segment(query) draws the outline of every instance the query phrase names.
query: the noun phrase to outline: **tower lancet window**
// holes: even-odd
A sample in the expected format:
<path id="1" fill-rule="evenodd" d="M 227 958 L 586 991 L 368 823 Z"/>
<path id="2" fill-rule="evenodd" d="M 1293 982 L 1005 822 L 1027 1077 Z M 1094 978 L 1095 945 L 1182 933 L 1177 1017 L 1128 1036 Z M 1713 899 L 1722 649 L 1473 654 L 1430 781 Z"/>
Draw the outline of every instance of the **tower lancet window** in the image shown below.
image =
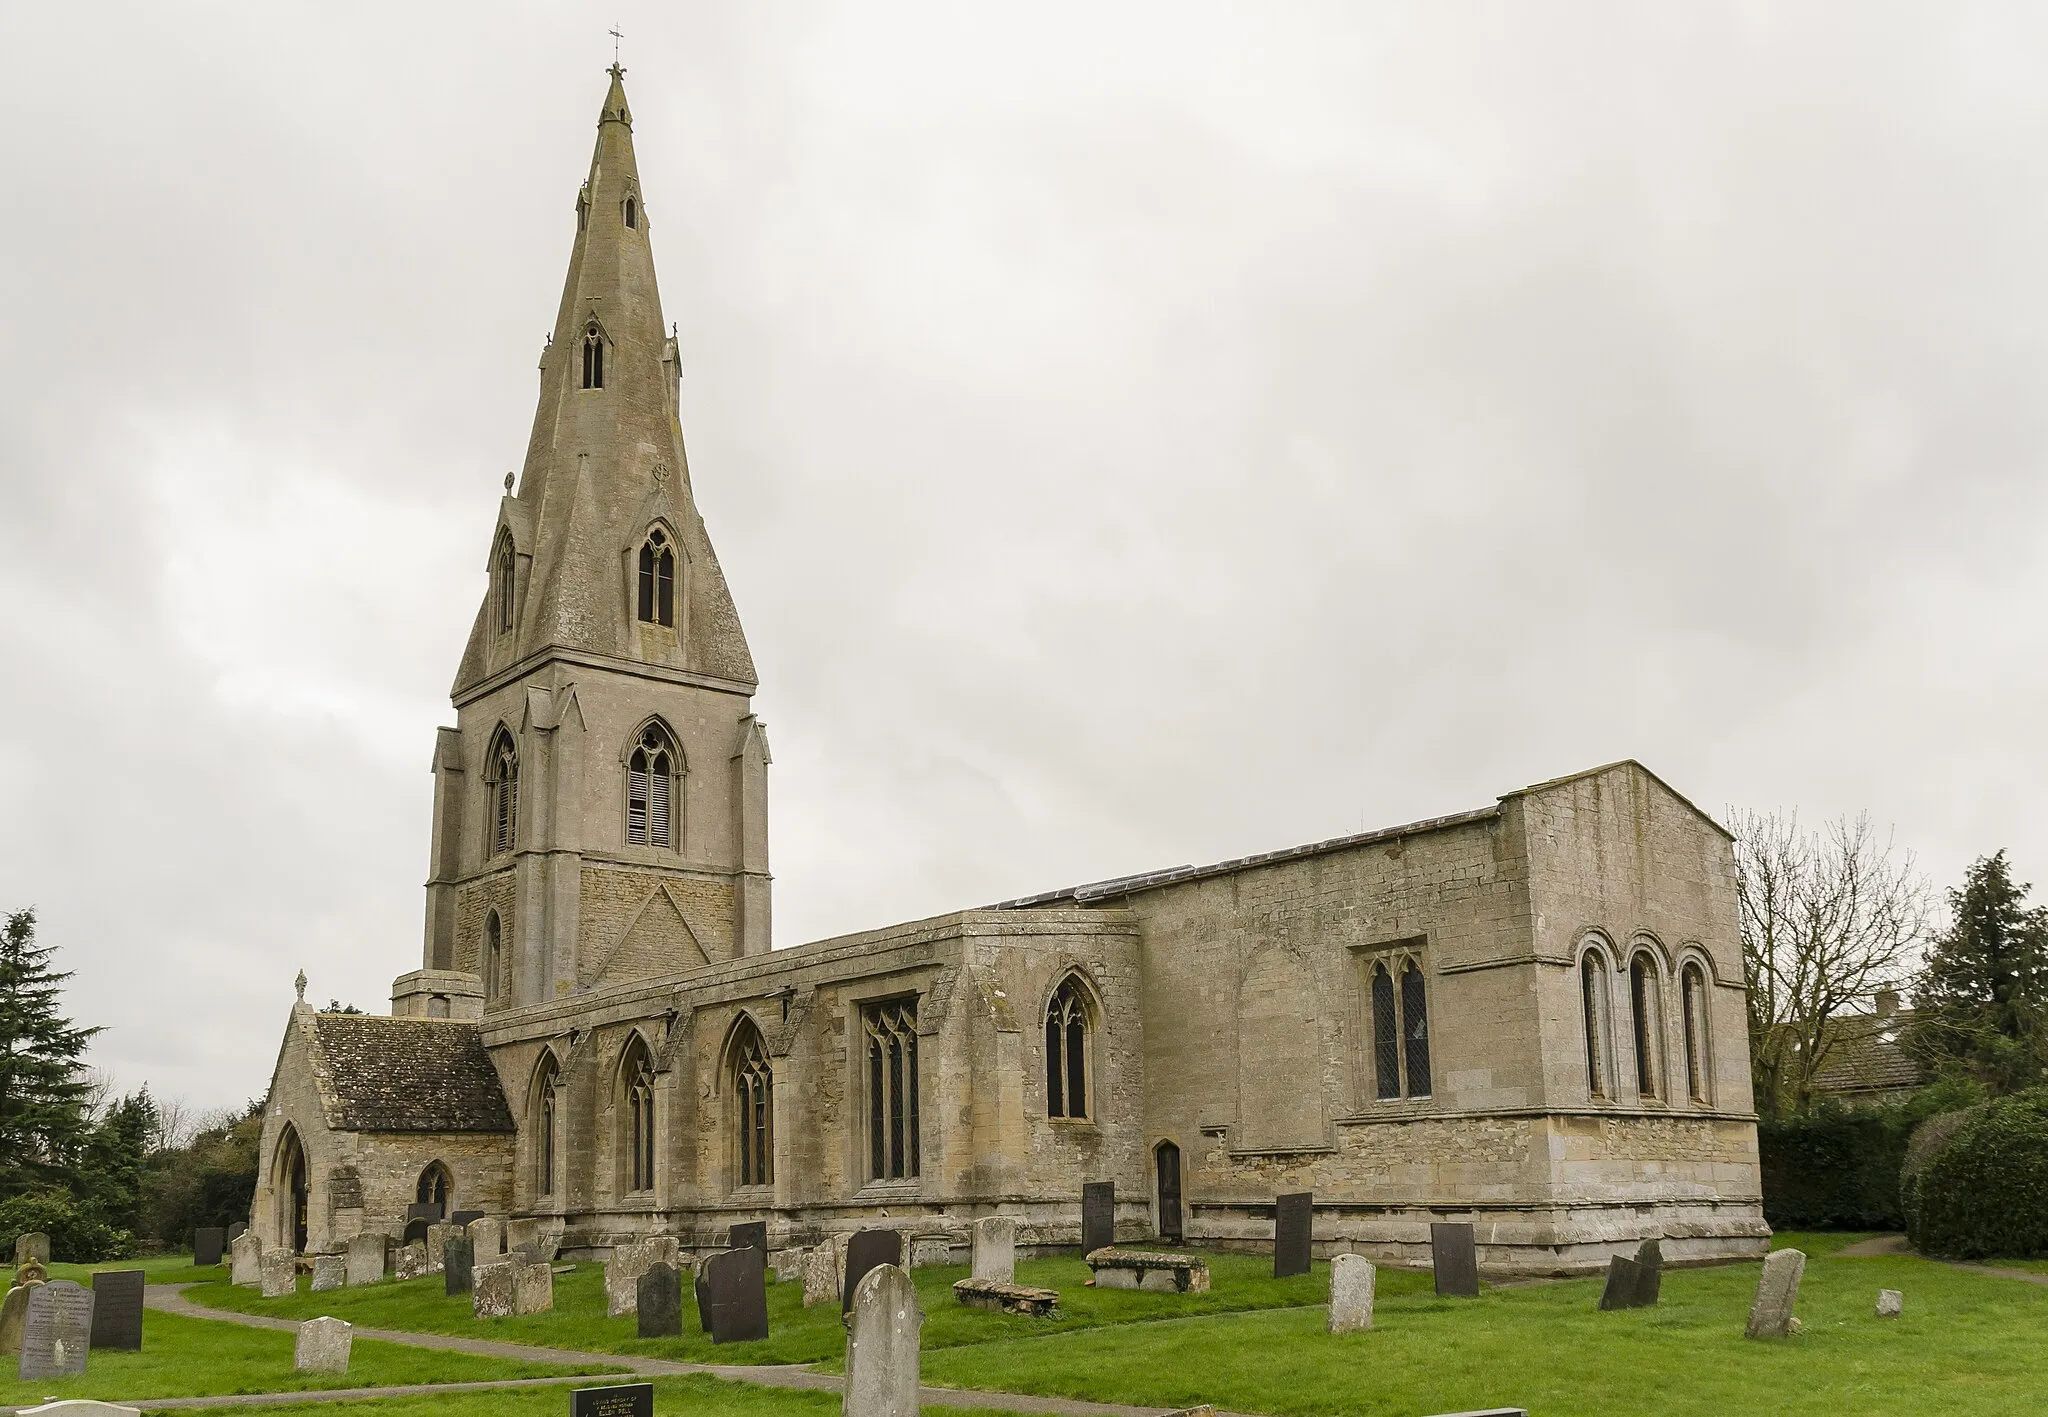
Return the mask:
<path id="1" fill-rule="evenodd" d="M 510 534 L 500 536 L 497 554 L 494 560 L 494 579 L 496 631 L 500 635 L 509 634 L 514 625 L 515 597 L 515 554 Z"/>
<path id="2" fill-rule="evenodd" d="M 583 344 L 582 387 L 586 389 L 600 389 L 604 387 L 605 340 L 597 325 L 593 322 L 587 327 Z"/>
<path id="3" fill-rule="evenodd" d="M 675 766 L 679 757 L 666 730 L 659 723 L 647 725 L 629 758 L 627 777 L 627 843 L 673 849 L 673 809 Z"/>
<path id="4" fill-rule="evenodd" d="M 651 530 L 639 553 L 637 616 L 641 622 L 670 627 L 674 624 L 676 556 L 666 530 L 658 526 Z"/>
<path id="5" fill-rule="evenodd" d="M 516 842 L 518 771 L 517 751 L 510 734 L 501 726 L 493 739 L 487 765 L 486 782 L 488 797 L 487 825 L 489 854 L 493 856 L 510 851 Z"/>

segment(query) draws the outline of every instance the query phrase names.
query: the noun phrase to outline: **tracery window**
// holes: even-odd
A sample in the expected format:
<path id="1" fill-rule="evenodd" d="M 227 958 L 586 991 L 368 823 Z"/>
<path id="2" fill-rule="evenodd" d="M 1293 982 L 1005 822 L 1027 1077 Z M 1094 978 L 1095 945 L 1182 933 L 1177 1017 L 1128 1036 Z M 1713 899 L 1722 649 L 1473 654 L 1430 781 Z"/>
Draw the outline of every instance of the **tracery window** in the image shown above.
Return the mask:
<path id="1" fill-rule="evenodd" d="M 1410 958 L 1402 971 L 1401 984 L 1405 1082 L 1408 1097 L 1426 1097 L 1431 1095 L 1429 1039 L 1424 976 L 1418 962 Z"/>
<path id="2" fill-rule="evenodd" d="M 1372 1094 L 1384 1103 L 1406 1097 L 1429 1097 L 1429 987 L 1424 978 L 1421 959 L 1401 951 L 1372 960 L 1366 993 L 1367 1022 L 1372 1034 Z"/>
<path id="3" fill-rule="evenodd" d="M 1681 998 L 1689 1098 L 1696 1102 L 1708 1102 L 1707 1028 L 1708 1024 L 1705 971 L 1696 963 L 1687 963 L 1681 974 Z"/>
<path id="4" fill-rule="evenodd" d="M 759 1029 L 749 1020 L 742 1020 L 733 1048 L 732 1094 L 736 1113 L 740 1184 L 746 1186 L 771 1184 L 773 1180 L 773 1090 L 772 1065 Z"/>
<path id="5" fill-rule="evenodd" d="M 1605 961 L 1597 951 L 1588 949 L 1581 957 L 1580 980 L 1589 1095 L 1597 1100 L 1611 1096 L 1606 1063 L 1605 1035 L 1608 1007 L 1607 1002 Z"/>
<path id="6" fill-rule="evenodd" d="M 651 530 L 638 555 L 637 617 L 641 622 L 673 626 L 674 616 L 676 555 L 665 529 L 658 526 Z"/>
<path id="7" fill-rule="evenodd" d="M 582 348 L 582 387 L 586 389 L 601 389 L 604 385 L 604 370 L 605 340 L 596 323 L 587 326 Z"/>
<path id="8" fill-rule="evenodd" d="M 673 835 L 675 767 L 680 757 L 666 729 L 657 722 L 646 725 L 627 762 L 627 842 L 634 845 L 650 845 L 673 849 Z"/>
<path id="9" fill-rule="evenodd" d="M 488 914 L 485 927 L 483 976 L 486 997 L 491 1000 L 500 997 L 504 991 L 502 926 L 498 912 L 494 910 Z"/>
<path id="10" fill-rule="evenodd" d="M 508 533 L 500 536 L 494 567 L 495 629 L 500 636 L 510 633 L 514 625 L 515 597 L 515 553 L 511 537 Z"/>
<path id="11" fill-rule="evenodd" d="M 1659 1042 L 1661 1031 L 1658 1009 L 1659 976 L 1655 960 L 1647 952 L 1637 952 L 1630 959 L 1629 974 L 1632 1027 L 1638 1095 L 1643 1098 L 1656 1098 L 1659 1093 Z"/>
<path id="12" fill-rule="evenodd" d="M 652 1190 L 655 1180 L 655 1103 L 653 1067 L 643 1044 L 635 1037 L 622 1066 L 627 1124 L 628 1162 L 628 1189 L 632 1191 Z"/>
<path id="13" fill-rule="evenodd" d="M 916 1000 L 912 997 L 865 1006 L 862 1011 L 863 1029 L 867 1040 L 869 1177 L 876 1180 L 915 1179 L 919 1174 L 919 1093 Z"/>
<path id="14" fill-rule="evenodd" d="M 1383 963 L 1373 968 L 1371 992 L 1373 1016 L 1372 1022 L 1376 1071 L 1376 1093 L 1380 1100 L 1398 1099 L 1402 1094 L 1400 1072 L 1401 1058 L 1400 1031 L 1395 990 L 1391 973 Z"/>
<path id="15" fill-rule="evenodd" d="M 416 1182 L 416 1202 L 423 1205 L 430 1204 L 439 1206 L 442 1219 L 446 1219 L 450 1213 L 450 1199 L 452 1192 L 452 1179 L 447 1167 L 437 1160 L 425 1168 Z"/>
<path id="16" fill-rule="evenodd" d="M 501 726 L 492 741 L 486 768 L 488 854 L 493 856 L 510 851 L 515 844 L 518 785 L 518 765 L 517 750 L 509 731 Z"/>
<path id="17" fill-rule="evenodd" d="M 1060 984 L 1050 999 L 1045 1020 L 1045 1039 L 1048 1116 L 1083 1120 L 1089 1116 L 1089 1016 L 1087 999 L 1079 979 L 1070 975 Z"/>

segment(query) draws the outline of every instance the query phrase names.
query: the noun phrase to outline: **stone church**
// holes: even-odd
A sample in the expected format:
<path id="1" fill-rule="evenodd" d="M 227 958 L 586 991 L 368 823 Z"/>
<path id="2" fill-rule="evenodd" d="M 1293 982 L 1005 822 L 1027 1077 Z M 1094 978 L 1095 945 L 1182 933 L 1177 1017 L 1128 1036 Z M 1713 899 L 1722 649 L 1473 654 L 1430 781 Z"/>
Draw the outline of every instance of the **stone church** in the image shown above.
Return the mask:
<path id="1" fill-rule="evenodd" d="M 1730 836 L 1646 768 L 1625 761 L 1520 790 L 1452 815 L 1227 862 L 1108 880 L 793 948 L 771 949 L 766 729 L 751 709 L 755 663 L 694 497 L 679 416 L 680 357 L 660 305 L 622 70 L 612 68 L 522 471 L 487 537 L 487 588 L 453 683 L 455 726 L 439 729 L 422 967 L 396 979 L 388 1018 L 292 1009 L 268 1097 L 252 1224 L 268 1245 L 332 1251 L 360 1232 L 399 1233 L 414 1202 L 509 1215 L 578 1254 L 655 1232 L 708 1252 L 735 1222 L 765 1220 L 776 1252 L 872 1222 L 910 1231 L 922 1256 L 963 1251 L 971 1219 L 1000 1211 L 1039 1249 L 1077 1245 L 1083 1182 L 1115 1182 L 1118 1236 L 1228 1247 L 1269 1239 L 1276 1192 L 1313 1190 L 1317 1249 L 1421 1260 L 1431 1220 L 1471 1220 L 1490 1271 L 1584 1270 L 1651 1235 L 1680 1263 L 1764 1250 Z"/>

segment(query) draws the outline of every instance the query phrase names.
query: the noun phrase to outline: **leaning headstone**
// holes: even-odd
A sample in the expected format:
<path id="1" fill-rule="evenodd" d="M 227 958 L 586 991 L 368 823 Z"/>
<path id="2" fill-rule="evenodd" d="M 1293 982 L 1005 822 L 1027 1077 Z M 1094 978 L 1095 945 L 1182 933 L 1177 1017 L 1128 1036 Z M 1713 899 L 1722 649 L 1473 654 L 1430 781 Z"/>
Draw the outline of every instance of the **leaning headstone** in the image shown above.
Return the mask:
<path id="1" fill-rule="evenodd" d="M 829 1239 L 806 1252 L 802 1265 L 804 1289 L 803 1303 L 806 1308 L 822 1303 L 832 1302 L 840 1297 L 841 1289 L 839 1280 L 837 1248 Z"/>
<path id="2" fill-rule="evenodd" d="M 768 1335 L 766 1303 L 765 1253 L 751 1247 L 739 1250 L 727 1250 L 709 1257 L 701 1268 L 697 1290 L 701 1319 L 715 1344 L 765 1339 Z"/>
<path id="3" fill-rule="evenodd" d="M 394 1250 L 394 1277 L 399 1280 L 417 1279 L 427 1274 L 426 1242 L 422 1239 L 410 1242 Z"/>
<path id="4" fill-rule="evenodd" d="M 973 1224 L 971 1256 L 971 1278 L 1007 1283 L 1015 1283 L 1015 1220 L 1002 1216 L 991 1216 L 978 1219 Z"/>
<path id="5" fill-rule="evenodd" d="M 1882 1318 L 1892 1318 L 1901 1316 L 1903 1311 L 1903 1292 L 1891 1289 L 1880 1289 L 1875 1310 L 1876 1316 Z M 4 1329 L 4 1322 L 0 1322 L 0 1329 Z"/>
<path id="6" fill-rule="evenodd" d="M 250 1228 L 246 1222 L 236 1221 L 230 1223 L 226 1228 L 226 1240 L 230 1244 L 242 1234 L 247 1232 Z"/>
<path id="7" fill-rule="evenodd" d="M 476 1318 L 510 1317 L 515 1311 L 517 1294 L 517 1277 L 518 1261 L 501 1259 L 478 1265 L 473 1268 L 473 1313 Z"/>
<path id="8" fill-rule="evenodd" d="M 294 1355 L 294 1369 L 300 1372 L 331 1373 L 347 1373 L 352 1343 L 352 1324 L 337 1318 L 322 1316 L 301 1323 L 297 1328 Z"/>
<path id="9" fill-rule="evenodd" d="M 854 1297 L 845 1362 L 843 1417 L 919 1417 L 920 1333 L 923 1318 L 914 1282 L 906 1271 L 895 1265 L 879 1265 L 861 1280 Z"/>
<path id="10" fill-rule="evenodd" d="M 27 1380 L 84 1375 L 90 1346 L 94 1298 L 92 1292 L 71 1281 L 59 1280 L 37 1286 L 30 1295 L 24 1326 L 18 1377 Z"/>
<path id="11" fill-rule="evenodd" d="M 91 1279 L 95 1299 L 90 1347 L 139 1352 L 143 1345 L 143 1310 L 145 1271 L 137 1270 L 97 1271 Z"/>
<path id="12" fill-rule="evenodd" d="M 47 1267 L 51 1257 L 49 1236 L 42 1232 L 26 1232 L 17 1237 L 15 1248 L 15 1263 L 17 1267 L 32 1257 L 39 1263 Z"/>
<path id="13" fill-rule="evenodd" d="M 1642 1242 L 1635 1257 L 1636 1283 L 1634 1307 L 1653 1307 L 1660 1299 L 1662 1258 L 1660 1240 L 1650 1239 Z"/>
<path id="14" fill-rule="evenodd" d="M 199 1267 L 214 1266 L 221 1263 L 225 1242 L 225 1230 L 221 1227 L 198 1227 L 194 1233 L 194 1264 Z"/>
<path id="15" fill-rule="evenodd" d="M 1332 1259 L 1331 1270 L 1328 1333 L 1337 1334 L 1368 1330 L 1373 1327 L 1376 1280 L 1375 1267 L 1368 1258 L 1356 1254 L 1339 1254 Z"/>
<path id="16" fill-rule="evenodd" d="M 576 1389 L 571 1392 L 571 1417 L 654 1417 L 653 1386 L 650 1382 L 597 1388 Z"/>
<path id="17" fill-rule="evenodd" d="M 473 1260 L 477 1263 L 484 1263 L 495 1259 L 504 1252 L 504 1221 L 499 1217 L 487 1215 L 469 1222 L 468 1231 L 473 1247 Z"/>
<path id="18" fill-rule="evenodd" d="M 296 1293 L 296 1257 L 290 1249 L 281 1248 L 264 1252 L 260 1264 L 260 1287 L 263 1298 L 282 1297 Z"/>
<path id="19" fill-rule="evenodd" d="M 1455 1297 L 1477 1297 L 1479 1290 L 1474 1226 L 1468 1222 L 1433 1222 L 1431 1226 L 1432 1256 L 1436 1295 Z"/>
<path id="20" fill-rule="evenodd" d="M 447 1238 L 443 1251 L 444 1295 L 452 1296 L 470 1292 L 473 1284 L 472 1247 L 467 1234 L 455 1234 Z"/>
<path id="21" fill-rule="evenodd" d="M 367 1233 L 355 1236 L 348 1243 L 347 1250 L 346 1279 L 349 1286 L 379 1283 L 384 1278 L 388 1243 L 388 1237 L 380 1233 Z"/>
<path id="22" fill-rule="evenodd" d="M 337 1254 L 320 1254 L 313 1257 L 309 1289 L 314 1292 L 322 1292 L 343 1287 L 346 1281 L 346 1256 Z"/>
<path id="23" fill-rule="evenodd" d="M 1082 1189 L 1082 1237 L 1081 1244 L 1083 1257 L 1094 1250 L 1114 1245 L 1115 1200 L 1114 1182 L 1085 1182 Z"/>
<path id="24" fill-rule="evenodd" d="M 515 1265 L 515 1313 L 520 1315 L 549 1312 L 554 1306 L 552 1265 L 545 1261 L 529 1262 L 522 1260 Z"/>
<path id="25" fill-rule="evenodd" d="M 1311 1273 L 1313 1230 L 1313 1192 L 1302 1192 L 1276 1196 L 1275 1204 L 1274 1278 L 1282 1278 Z"/>
<path id="26" fill-rule="evenodd" d="M 1610 1265 L 1605 1285 L 1598 1306 L 1602 1312 L 1634 1308 L 1638 1305 L 1636 1297 L 1640 1282 L 1638 1267 L 1635 1261 L 1621 1255 L 1610 1256 Z"/>
<path id="27" fill-rule="evenodd" d="M 680 1271 L 674 1264 L 656 1260 L 635 1278 L 635 1310 L 638 1338 L 680 1337 L 682 1330 L 682 1295 Z"/>
<path id="28" fill-rule="evenodd" d="M 10 1288 L 0 1306 L 0 1355 L 19 1357 L 21 1350 L 23 1329 L 30 1297 L 33 1291 L 41 1285 L 39 1281 Z"/>
<path id="29" fill-rule="evenodd" d="M 1763 1264 L 1746 1329 L 1748 1338 L 1780 1338 L 1797 1331 L 1794 1313 L 1806 1258 L 1804 1253 L 1796 1249 L 1780 1249 L 1769 1254 Z"/>
<path id="30" fill-rule="evenodd" d="M 855 1233 L 849 1241 L 843 1266 L 841 1300 L 843 1313 L 850 1311 L 855 1291 L 860 1282 L 871 1269 L 884 1264 L 901 1266 L 903 1262 L 902 1237 L 900 1230 L 862 1230 Z"/>
<path id="31" fill-rule="evenodd" d="M 231 1283 L 238 1286 L 257 1287 L 261 1281 L 260 1263 L 262 1251 L 260 1238 L 253 1232 L 246 1231 L 231 1242 Z"/>
<path id="32" fill-rule="evenodd" d="M 727 1249 L 756 1248 L 765 1254 L 767 1250 L 767 1222 L 749 1222 L 732 1226 L 728 1234 Z"/>

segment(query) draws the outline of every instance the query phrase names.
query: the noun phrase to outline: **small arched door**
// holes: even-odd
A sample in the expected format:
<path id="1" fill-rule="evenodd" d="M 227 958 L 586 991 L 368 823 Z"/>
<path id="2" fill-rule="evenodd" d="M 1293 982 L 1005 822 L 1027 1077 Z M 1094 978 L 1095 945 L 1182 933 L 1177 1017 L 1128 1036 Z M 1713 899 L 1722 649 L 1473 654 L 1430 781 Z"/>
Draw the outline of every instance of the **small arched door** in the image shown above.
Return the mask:
<path id="1" fill-rule="evenodd" d="M 1184 1237 L 1180 1148 L 1172 1141 L 1162 1141 L 1155 1149 L 1158 1214 L 1158 1229 L 1161 1239 L 1178 1244 Z"/>

